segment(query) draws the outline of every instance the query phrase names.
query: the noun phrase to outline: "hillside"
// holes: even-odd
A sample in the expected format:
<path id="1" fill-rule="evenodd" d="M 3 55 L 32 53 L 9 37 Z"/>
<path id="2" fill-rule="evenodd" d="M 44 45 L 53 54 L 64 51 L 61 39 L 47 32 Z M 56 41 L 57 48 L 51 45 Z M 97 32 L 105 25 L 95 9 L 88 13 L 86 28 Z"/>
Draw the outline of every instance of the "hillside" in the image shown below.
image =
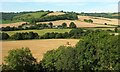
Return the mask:
<path id="1" fill-rule="evenodd" d="M 77 14 L 76 12 L 76 14 L 73 12 L 58 12 L 42 11 L 38 11 L 34 12 L 28 12 L 17 14 L 13 14 L 11 18 L 12 18 L 13 21 L 14 22 L 21 21 L 17 23 L 10 23 L 8 24 L 4 22 L 7 22 L 7 20 L 4 20 L 2 21 L 6 24 L 2 25 L 0 23 L 0 27 L 12 26 L 16 26 L 16 27 L 23 24 L 23 20 L 24 22 L 28 22 L 32 24 L 38 23 L 36 24 L 43 23 L 47 23 L 52 22 L 54 26 L 55 25 L 60 25 L 65 22 L 69 27 L 70 22 L 76 22 L 74 23 L 78 26 L 76 27 L 114 27 L 118 26 L 118 19 L 117 19 L 113 17 L 119 15 L 115 13 L 83 13 Z M 84 21 L 85 19 L 89 20 L 90 19 L 94 22 L 92 23 L 86 22 Z M 12 22 L 12 21 L 8 21 L 8 22 Z M 106 24 L 108 25 L 105 25 Z"/>
<path id="2" fill-rule="evenodd" d="M 33 13 L 29 13 L 20 15 L 13 17 L 13 19 L 25 21 L 30 21 L 32 19 L 36 18 L 40 18 L 48 14 L 48 12 L 37 12 Z"/>

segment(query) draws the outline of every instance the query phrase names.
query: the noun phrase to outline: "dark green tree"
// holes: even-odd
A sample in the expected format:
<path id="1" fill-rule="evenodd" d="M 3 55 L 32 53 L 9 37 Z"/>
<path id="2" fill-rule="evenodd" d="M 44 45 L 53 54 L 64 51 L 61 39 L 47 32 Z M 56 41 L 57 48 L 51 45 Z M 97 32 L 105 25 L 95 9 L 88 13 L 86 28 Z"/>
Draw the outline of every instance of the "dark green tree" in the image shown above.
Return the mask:
<path id="1" fill-rule="evenodd" d="M 76 28 L 77 27 L 75 23 L 73 22 L 71 22 L 69 26 L 71 28 Z"/>
<path id="2" fill-rule="evenodd" d="M 66 23 L 62 23 L 62 26 L 63 28 L 67 28 L 67 24 Z"/>
<path id="3" fill-rule="evenodd" d="M 53 23 L 49 22 L 51 23 L 48 23 L 48 24 L 50 27 L 51 29 L 53 27 Z"/>
<path id="4" fill-rule="evenodd" d="M 7 40 L 10 36 L 6 33 L 0 33 L 0 40 Z"/>
<path id="5" fill-rule="evenodd" d="M 19 72 L 22 72 L 20 71 L 24 72 L 28 72 L 29 71 L 34 70 L 34 67 L 36 63 L 36 60 L 32 55 L 31 51 L 27 48 L 23 48 L 19 49 L 14 49 L 9 51 L 8 54 L 9 52 L 8 56 L 6 56 L 4 60 L 6 64 L 7 65 L 8 65 L 11 70 L 15 70 Z"/>

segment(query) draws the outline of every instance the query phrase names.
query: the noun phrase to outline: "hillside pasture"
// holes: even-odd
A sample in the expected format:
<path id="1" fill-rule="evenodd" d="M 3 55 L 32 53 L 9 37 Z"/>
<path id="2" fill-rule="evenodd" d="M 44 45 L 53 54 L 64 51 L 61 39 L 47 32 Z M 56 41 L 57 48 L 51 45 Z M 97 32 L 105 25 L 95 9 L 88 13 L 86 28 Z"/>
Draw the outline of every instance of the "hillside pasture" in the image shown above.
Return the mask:
<path id="1" fill-rule="evenodd" d="M 43 56 L 47 51 L 51 50 L 56 49 L 60 46 L 64 46 L 62 45 L 66 46 L 69 46 L 66 44 L 68 41 L 71 45 L 68 45 L 70 46 L 75 46 L 75 44 L 80 40 L 76 39 L 47 39 L 43 40 L 27 40 L 13 41 L 0 41 L 0 44 L 2 44 L 2 61 L 3 63 L 3 58 L 8 55 L 8 51 L 13 49 L 25 47 L 28 47 L 31 51 L 33 55 L 37 60 L 38 61 L 40 61 L 43 57 Z"/>
<path id="2" fill-rule="evenodd" d="M 48 12 L 36 12 L 34 13 L 30 13 L 19 15 L 14 17 L 13 19 L 18 20 L 26 20 L 24 21 L 36 18 L 39 18 L 48 14 Z"/>

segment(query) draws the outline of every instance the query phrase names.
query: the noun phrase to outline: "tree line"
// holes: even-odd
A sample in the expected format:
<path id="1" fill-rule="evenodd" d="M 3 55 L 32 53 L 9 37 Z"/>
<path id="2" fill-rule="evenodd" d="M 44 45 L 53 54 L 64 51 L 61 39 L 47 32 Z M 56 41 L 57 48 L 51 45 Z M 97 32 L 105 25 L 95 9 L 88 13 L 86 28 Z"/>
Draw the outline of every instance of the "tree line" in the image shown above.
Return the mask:
<path id="1" fill-rule="evenodd" d="M 55 50 L 51 50 L 44 54 L 43 59 L 38 62 L 36 60 L 32 55 L 31 50 L 30 52 L 29 48 L 23 48 L 10 50 L 8 56 L 7 56 L 4 58 L 5 64 L 3 64 L 1 65 L 4 72 L 8 71 L 21 72 L 19 71 L 26 72 L 32 71 L 35 72 L 64 72 L 68 71 L 73 72 L 88 72 L 105 71 L 113 71 L 118 72 L 120 69 L 119 65 L 120 67 L 119 61 L 120 63 L 120 58 L 119 53 L 120 55 L 118 48 L 119 50 L 119 44 L 120 40 L 119 39 L 120 35 L 116 36 L 110 35 L 109 33 L 103 32 L 96 32 L 92 33 L 88 34 L 90 35 L 85 36 L 77 43 L 75 47 L 67 46 L 61 46 L 57 49 Z"/>
<path id="2" fill-rule="evenodd" d="M 73 22 L 72 21 L 69 25 L 69 27 L 67 27 L 67 23 L 63 23 L 60 25 L 56 27 L 54 27 L 53 23 L 49 22 L 51 23 L 45 24 L 46 23 L 42 24 L 26 24 L 28 23 L 24 24 L 23 24 L 17 27 L 9 27 L 11 26 L 1 27 L 0 30 L 3 31 L 10 31 L 23 30 L 30 30 L 35 29 L 39 30 L 42 29 L 46 29 L 59 28 L 65 29 L 68 28 L 77 28 L 76 24 Z"/>
<path id="3" fill-rule="evenodd" d="M 82 29 L 73 29 L 69 32 L 61 33 L 54 32 L 48 33 L 50 32 L 43 34 L 45 35 L 38 35 L 38 33 L 30 32 L 23 32 L 17 33 L 19 32 L 12 34 L 14 35 L 9 36 L 8 34 L 3 32 L 1 33 L 0 34 L 0 40 L 21 40 L 34 39 L 53 39 L 66 38 L 80 38 L 80 37 L 88 34 L 89 32 L 86 31 L 86 32 Z"/>
<path id="4" fill-rule="evenodd" d="M 11 36 L 4 32 L 0 33 L 0 40 L 21 40 L 36 39 L 68 39 L 69 38 L 78 39 L 84 36 L 86 36 L 91 33 L 95 33 L 103 31 L 104 32 L 108 32 L 109 33 L 114 31 L 108 30 L 104 31 L 106 30 L 102 30 L 96 29 L 98 30 L 92 30 L 80 28 L 75 28 L 77 29 L 72 29 L 71 31 L 63 33 L 53 32 L 48 32 L 43 35 L 39 35 L 38 33 L 32 32 L 19 32 L 15 33 L 12 35 Z M 119 32 L 118 31 L 116 27 L 115 29 L 115 33 Z M 113 33 L 112 35 L 114 35 Z"/>
<path id="5" fill-rule="evenodd" d="M 38 19 L 35 19 L 35 22 L 41 22 L 50 21 L 63 20 L 77 20 L 78 18 L 76 14 L 74 13 L 67 13 L 69 14 L 57 15 L 45 16 Z"/>

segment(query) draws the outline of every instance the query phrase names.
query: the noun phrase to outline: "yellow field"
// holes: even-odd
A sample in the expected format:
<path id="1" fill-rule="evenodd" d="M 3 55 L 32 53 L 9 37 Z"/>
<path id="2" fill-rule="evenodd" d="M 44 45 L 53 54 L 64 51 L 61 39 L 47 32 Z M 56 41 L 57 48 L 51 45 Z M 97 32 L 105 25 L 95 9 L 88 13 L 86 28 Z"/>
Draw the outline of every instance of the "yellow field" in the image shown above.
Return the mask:
<path id="1" fill-rule="evenodd" d="M 52 13 L 47 14 L 48 16 L 55 15 L 62 15 L 66 13 L 60 12 L 54 12 Z"/>
<path id="2" fill-rule="evenodd" d="M 68 42 L 72 45 L 69 46 L 75 46 L 75 44 L 80 40 L 76 39 L 46 39 L 42 40 L 27 40 L 13 41 L 2 41 L 4 42 L 0 41 L 0 44 L 2 44 L 2 59 L 7 55 L 9 50 L 16 49 L 17 48 L 28 47 L 31 51 L 33 55 L 37 60 L 38 61 L 40 61 L 43 57 L 44 53 L 45 53 L 49 50 L 56 49 L 60 46 L 62 45 L 66 45 L 67 41 Z M 0 61 L 1 62 L 2 61 L 3 63 L 3 60 Z"/>
<path id="3" fill-rule="evenodd" d="M 22 23 L 27 23 L 25 22 L 15 22 L 17 23 L 13 23 L 5 24 L 0 24 L 0 27 L 4 27 L 8 26 L 13 27 L 13 26 L 18 27 L 18 26 L 24 24 Z"/>
<path id="4" fill-rule="evenodd" d="M 68 27 L 70 23 L 70 22 L 74 22 L 77 26 L 78 27 L 114 27 L 116 26 L 105 25 L 101 24 L 89 23 L 79 20 L 56 20 L 58 21 L 54 21 L 44 22 L 38 22 L 41 23 L 47 23 L 52 22 L 54 26 L 55 25 L 60 25 L 65 22 L 65 24 L 66 22 Z"/>

